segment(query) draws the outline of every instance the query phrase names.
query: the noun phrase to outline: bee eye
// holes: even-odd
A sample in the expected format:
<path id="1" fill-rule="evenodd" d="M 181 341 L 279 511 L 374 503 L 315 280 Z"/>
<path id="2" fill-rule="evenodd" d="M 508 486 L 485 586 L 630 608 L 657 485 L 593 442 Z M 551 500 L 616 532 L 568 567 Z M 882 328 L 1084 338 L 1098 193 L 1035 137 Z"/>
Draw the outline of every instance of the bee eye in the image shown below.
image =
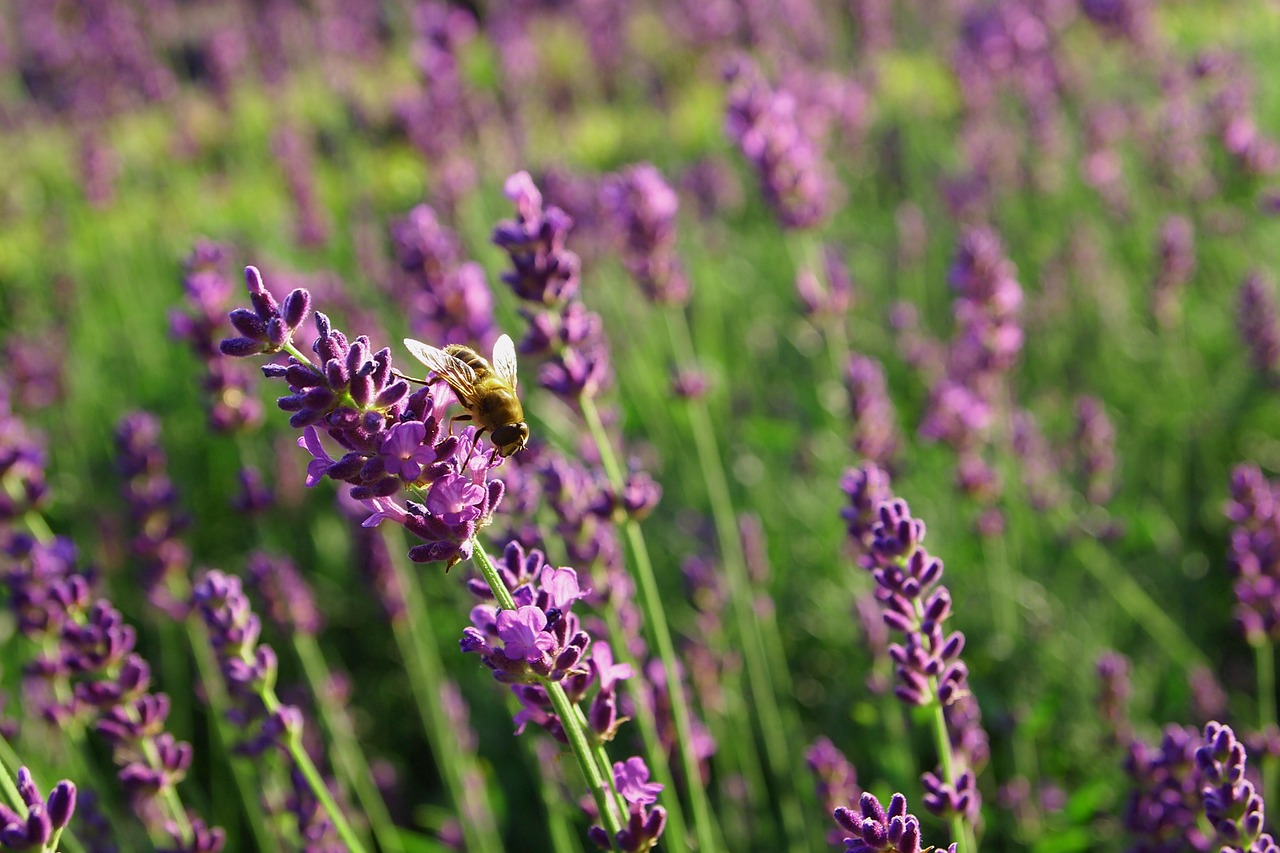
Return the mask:
<path id="1" fill-rule="evenodd" d="M 492 438 L 495 445 L 502 449 L 505 453 L 510 451 L 507 449 L 521 442 L 520 431 L 519 427 L 524 425 L 508 424 L 497 428 L 493 431 Z"/>

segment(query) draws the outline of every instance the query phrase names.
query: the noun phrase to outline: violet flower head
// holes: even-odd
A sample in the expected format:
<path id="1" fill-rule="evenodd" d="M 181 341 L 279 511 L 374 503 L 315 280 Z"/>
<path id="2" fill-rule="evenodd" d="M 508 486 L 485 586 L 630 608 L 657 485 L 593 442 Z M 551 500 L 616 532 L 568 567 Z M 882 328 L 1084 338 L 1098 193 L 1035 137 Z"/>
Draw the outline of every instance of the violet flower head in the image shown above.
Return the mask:
<path id="1" fill-rule="evenodd" d="M 170 312 L 170 333 L 176 339 L 184 341 L 204 366 L 203 388 L 210 426 L 219 433 L 259 424 L 263 414 L 262 406 L 254 392 L 251 377 L 242 365 L 222 357 L 218 343 L 224 335 L 228 306 L 234 288 L 222 271 L 227 252 L 223 245 L 199 239 L 186 260 L 183 285 L 187 309 Z"/>
<path id="2" fill-rule="evenodd" d="M 1171 725 L 1165 728 L 1159 746 L 1154 748 L 1139 739 L 1130 741 L 1124 769 L 1133 783 L 1125 809 L 1125 823 L 1137 849 L 1154 851 L 1169 850 L 1208 850 L 1210 845 L 1198 826 L 1198 815 L 1203 813 L 1199 774 L 1195 766 L 1195 752 L 1204 741 L 1194 728 Z"/>
<path id="3" fill-rule="evenodd" d="M 239 357 L 278 352 L 291 341 L 293 334 L 310 312 L 310 293 L 300 288 L 291 291 L 281 304 L 265 287 L 257 267 L 250 266 L 245 268 L 245 278 L 253 310 L 239 308 L 230 312 L 230 320 L 241 336 L 221 341 L 220 348 L 224 355 Z"/>
<path id="4" fill-rule="evenodd" d="M 1259 271 L 1253 271 L 1246 276 L 1239 290 L 1237 302 L 1237 330 L 1248 348 L 1251 362 L 1255 370 L 1268 381 L 1274 383 L 1280 375 L 1280 320 L 1273 286 Z"/>
<path id="5" fill-rule="evenodd" d="M 1242 464 L 1233 469 L 1230 486 L 1231 498 L 1224 511 L 1233 524 L 1229 537 L 1227 563 L 1234 580 L 1234 591 L 1237 599 L 1236 618 L 1247 641 L 1254 645 L 1280 639 L 1280 603 L 1276 594 L 1280 581 L 1280 505 L 1275 484 L 1267 480 L 1257 466 Z"/>
<path id="6" fill-rule="evenodd" d="M 480 345 L 487 352 L 495 337 L 492 296 L 482 268 L 466 260 L 458 236 L 440 223 L 434 210 L 426 205 L 417 205 L 403 218 L 392 223 L 390 229 L 394 253 L 400 271 L 395 278 L 394 298 L 407 308 L 410 331 L 415 338 L 435 342 L 439 345 L 454 344 Z"/>
<path id="7" fill-rule="evenodd" d="M 569 300 L 578 292 L 580 263 L 577 255 L 565 249 L 566 237 L 573 224 L 572 219 L 558 207 L 553 206 L 543 209 L 542 196 L 527 172 L 521 171 L 508 178 L 504 188 L 505 195 L 516 205 L 517 218 L 499 223 L 492 235 L 492 241 L 510 255 L 515 270 L 504 275 L 503 279 L 521 299 L 550 305 Z"/>
<path id="8" fill-rule="evenodd" d="M 473 608 L 471 615 L 472 625 L 465 629 L 461 643 L 463 651 L 480 653 L 482 662 L 493 671 L 496 680 L 510 684 L 538 685 L 542 680 L 561 681 L 576 671 L 587 671 L 581 665 L 591 639 L 571 610 L 572 603 L 587 594 L 579 585 L 574 569 L 543 566 L 536 579 L 512 590 L 518 610 L 501 610 L 491 605 L 481 605 Z"/>
<path id="9" fill-rule="evenodd" d="M 772 88 L 754 64 L 743 56 L 733 62 L 725 74 L 730 89 L 726 117 L 726 132 L 756 170 L 763 195 L 785 229 L 813 228 L 826 219 L 831 207 L 830 184 L 818 142 L 810 137 L 808 129 L 801 122 L 797 100 L 790 92 Z"/>
<path id="10" fill-rule="evenodd" d="M 11 413 L 7 384 L 0 381 L 0 479 L 5 487 L 0 489 L 0 521 L 7 522 L 41 506 L 47 493 L 45 474 L 46 455 L 43 437 L 28 428 L 24 422 Z"/>
<path id="11" fill-rule="evenodd" d="M 600 826 L 594 824 L 589 830 L 589 838 L 603 850 L 619 849 L 628 853 L 641 853 L 655 847 L 664 830 L 666 822 L 666 810 L 660 806 L 649 807 L 654 805 L 663 786 L 659 783 L 649 781 L 650 771 L 642 758 L 635 756 L 624 762 L 616 762 L 613 766 L 614 780 L 619 793 L 627 803 L 629 811 L 627 825 L 611 840 L 607 832 Z"/>
<path id="12" fill-rule="evenodd" d="M 806 763 L 815 781 L 818 799 L 826 811 L 834 813 L 841 808 L 840 804 L 860 800 L 862 792 L 857 782 L 856 770 L 843 753 L 827 737 L 821 737 L 810 746 L 805 755 Z M 837 844 L 841 838 L 833 834 L 839 830 L 833 830 L 828 840 Z"/>
<path id="13" fill-rule="evenodd" d="M 1108 739 L 1121 744 L 1127 744 L 1131 738 L 1131 732 L 1128 705 L 1131 689 L 1129 659 L 1117 652 L 1108 651 L 1100 655 L 1095 664 L 1099 687 L 1098 709 L 1100 719 L 1104 722 Z"/>
<path id="14" fill-rule="evenodd" d="M 900 793 L 894 793 L 888 808 L 884 808 L 875 796 L 869 793 L 862 793 L 857 809 L 842 807 L 835 809 L 834 816 L 837 824 L 851 835 L 844 839 L 846 853 L 927 853 L 935 848 L 922 846 L 919 821 L 915 816 L 908 813 L 906 798 Z M 950 853 L 955 853 L 957 844 L 953 844 L 946 850 Z"/>
<path id="15" fill-rule="evenodd" d="M 166 472 L 166 458 L 160 443 L 160 422 L 155 416 L 145 412 L 133 412 L 122 417 L 116 428 L 117 468 L 125 480 L 122 490 L 131 518 L 134 535 L 131 542 L 132 555 L 138 566 L 139 579 L 151 603 L 178 620 L 185 616 L 185 607 L 178 590 L 184 589 L 190 564 L 190 552 L 181 537 L 189 522 L 179 505 L 176 491 Z"/>
<path id="16" fill-rule="evenodd" d="M 538 373 L 540 385 L 572 405 L 584 398 L 593 398 L 607 386 L 612 376 L 608 347 L 603 335 L 601 319 L 575 299 L 579 286 L 579 258 L 564 247 L 573 220 L 556 206 L 543 208 L 541 195 L 527 172 L 518 172 L 506 181 L 507 196 L 516 204 L 517 219 L 500 222 L 493 232 L 493 242 L 508 252 L 515 270 L 503 276 L 519 298 L 534 304 L 520 312 L 529 322 L 529 330 L 519 346 L 520 353 L 547 356 Z"/>
<path id="17" fill-rule="evenodd" d="M 269 620 L 283 632 L 289 634 L 296 632 L 314 636 L 322 630 L 325 620 L 317 605 L 314 593 L 290 560 L 282 557 L 275 557 L 260 551 L 256 551 L 250 556 L 246 570 L 246 578 L 265 602 L 265 611 Z"/>
<path id="18" fill-rule="evenodd" d="M 895 693 L 905 704 L 917 706 L 935 705 L 941 708 L 953 759 L 949 765 L 954 777 L 943 778 L 941 772 L 922 774 L 926 808 L 941 816 L 960 816 L 973 823 L 980 813 L 981 801 L 975 778 L 990 756 L 987 738 L 981 724 L 980 711 L 968 687 L 968 668 L 960 658 L 966 639 L 960 631 L 946 633 L 943 626 L 953 610 L 950 591 L 940 583 L 944 564 L 924 549 L 925 522 L 912 516 L 906 502 L 891 495 L 875 504 L 869 530 L 863 534 L 859 523 L 860 564 L 877 583 L 876 598 L 881 604 L 884 623 L 902 638 L 887 649 L 895 668 Z M 863 491 L 880 470 L 868 465 L 848 479 L 855 495 Z"/>
<path id="19" fill-rule="evenodd" d="M 1093 504 L 1100 505 L 1109 501 L 1115 490 L 1115 430 L 1100 400 L 1090 396 L 1083 396 L 1077 399 L 1075 409 L 1076 420 L 1075 441 L 1087 499 Z"/>
<path id="20" fill-rule="evenodd" d="M 325 477 L 351 485 L 350 496 L 364 504 L 371 514 L 362 523 L 371 527 L 387 520 L 400 524 L 424 542 L 413 547 L 408 556 L 416 562 L 445 561 L 448 567 L 471 555 L 471 536 L 490 521 L 504 491 L 503 482 L 487 478 L 490 470 L 506 461 L 494 455 L 475 453 L 476 431 L 471 426 L 458 435 L 448 435 L 444 427 L 446 410 L 454 395 L 442 382 L 411 392 L 409 382 L 393 368 L 389 348 L 374 351 L 368 336 L 350 339 L 331 325 L 327 315 L 315 313 L 317 337 L 312 346 L 320 365 L 294 354 L 286 364 L 267 364 L 262 371 L 269 378 L 285 379 L 291 393 L 278 399 L 278 407 L 291 413 L 290 425 L 304 430 L 298 442 L 313 457 L 307 468 L 307 484 L 312 487 Z M 250 294 L 256 305 L 263 300 L 260 278 L 250 275 Z M 329 453 L 325 438 L 347 451 L 337 459 Z M 296 304 L 311 304 L 306 290 L 297 290 Z M 254 354 L 258 349 L 230 347 L 234 354 Z"/>
<path id="21" fill-rule="evenodd" d="M 1246 753 L 1244 745 L 1236 739 L 1231 727 L 1212 721 L 1205 726 L 1202 745 L 1195 750 L 1195 763 L 1202 780 L 1201 792 L 1205 816 L 1217 835 L 1217 841 L 1225 849 L 1239 850 L 1243 853 L 1272 853 L 1278 847 L 1270 834 L 1263 832 L 1265 821 L 1265 807 L 1262 797 L 1252 782 L 1245 778 Z"/>
<path id="22" fill-rule="evenodd" d="M 1180 215 L 1166 217 L 1160 228 L 1158 244 L 1158 268 L 1152 284 L 1152 310 L 1158 322 L 1166 327 L 1174 322 L 1180 314 L 1179 295 L 1191 280 L 1196 268 L 1194 228 L 1190 220 Z"/>
<path id="23" fill-rule="evenodd" d="M 621 241 L 623 263 L 648 299 L 654 302 L 679 305 L 688 301 L 689 283 L 677 253 L 676 244 L 676 222 L 679 200 L 675 190 L 667 183 L 658 169 L 649 163 L 641 163 L 627 168 L 606 180 L 601 190 L 602 205 L 610 216 Z"/>
<path id="24" fill-rule="evenodd" d="M 891 467 L 900 444 L 892 402 L 889 397 L 883 369 L 879 362 L 869 357 L 852 355 L 846 366 L 845 377 L 848 388 L 853 422 L 852 437 L 853 450 L 861 457 L 882 466 Z"/>
<path id="25" fill-rule="evenodd" d="M 23 766 L 18 769 L 16 776 L 16 787 L 25 807 L 25 815 L 0 803 L 0 848 L 17 851 L 36 849 L 43 851 L 49 844 L 67 825 L 75 810 L 77 790 L 75 784 L 66 779 L 58 782 L 50 792 L 47 801 L 39 792 L 27 767 Z"/>

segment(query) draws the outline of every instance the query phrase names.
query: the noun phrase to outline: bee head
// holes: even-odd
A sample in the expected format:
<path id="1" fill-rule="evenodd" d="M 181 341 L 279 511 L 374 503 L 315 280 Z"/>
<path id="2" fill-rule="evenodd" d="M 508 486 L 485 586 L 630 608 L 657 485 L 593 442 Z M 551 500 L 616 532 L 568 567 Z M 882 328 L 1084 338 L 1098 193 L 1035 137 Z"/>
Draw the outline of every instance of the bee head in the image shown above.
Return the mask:
<path id="1" fill-rule="evenodd" d="M 492 432 L 492 440 L 500 455 L 505 458 L 516 452 L 525 449 L 529 436 L 529 429 L 525 422 L 507 424 L 499 427 Z"/>

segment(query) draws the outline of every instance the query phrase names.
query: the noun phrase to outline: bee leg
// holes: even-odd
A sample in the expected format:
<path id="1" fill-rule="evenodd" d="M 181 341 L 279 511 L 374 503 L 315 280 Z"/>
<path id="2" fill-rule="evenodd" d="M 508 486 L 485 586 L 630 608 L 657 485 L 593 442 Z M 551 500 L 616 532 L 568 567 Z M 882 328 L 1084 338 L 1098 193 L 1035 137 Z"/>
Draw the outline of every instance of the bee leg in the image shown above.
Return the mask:
<path id="1" fill-rule="evenodd" d="M 477 431 L 470 451 L 461 469 L 465 471 L 478 446 L 479 441 L 485 430 L 482 428 Z"/>
<path id="2" fill-rule="evenodd" d="M 459 414 L 450 418 L 448 435 L 452 437 L 452 428 L 455 421 L 462 420 L 472 420 L 472 415 L 468 414 Z"/>

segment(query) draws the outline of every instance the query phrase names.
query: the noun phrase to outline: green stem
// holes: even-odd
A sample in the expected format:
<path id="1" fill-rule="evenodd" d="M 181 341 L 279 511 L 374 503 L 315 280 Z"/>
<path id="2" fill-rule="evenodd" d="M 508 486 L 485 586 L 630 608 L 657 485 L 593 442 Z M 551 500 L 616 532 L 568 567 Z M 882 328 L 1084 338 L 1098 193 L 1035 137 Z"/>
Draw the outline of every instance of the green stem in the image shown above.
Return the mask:
<path id="1" fill-rule="evenodd" d="M 354 791 L 380 847 L 389 853 L 401 853 L 404 848 L 382 797 L 373 781 L 371 770 L 356 739 L 352 723 L 344 708 L 334 701 L 326 685 L 331 681 L 332 675 L 314 635 L 296 631 L 292 638 L 296 655 L 312 690 L 320 717 L 328 733 L 336 765 Z"/>
<path id="2" fill-rule="evenodd" d="M 1277 720 L 1274 646 L 1269 639 L 1264 639 L 1255 645 L 1255 656 L 1257 672 L 1259 720 L 1259 731 L 1266 732 L 1274 730 Z M 1279 757 L 1267 752 L 1263 757 L 1261 763 L 1264 801 L 1275 803 L 1277 780 L 1277 771 L 1280 771 Z"/>
<path id="3" fill-rule="evenodd" d="M 785 732 L 797 730 L 785 725 L 776 694 L 794 695 L 775 621 L 767 620 L 771 642 L 766 642 L 763 629 L 767 621 L 760 618 L 753 604 L 753 593 L 729 488 L 710 415 L 704 401 L 694 399 L 688 407 L 696 451 L 709 499 L 731 597 L 735 626 L 742 642 L 750 692 L 759 717 L 759 725 L 771 774 L 780 791 L 780 809 L 786 834 L 796 845 L 808 834 L 793 783 L 804 776 L 794 760 L 800 753 L 789 750 Z M 684 311 L 666 311 L 667 324 L 674 352 L 681 363 L 691 365 L 695 359 L 691 333 Z M 774 648 L 775 666 L 770 666 L 769 646 Z"/>
<path id="4" fill-rule="evenodd" d="M 589 741 L 581 714 L 570 701 L 562 686 L 558 682 L 544 681 L 544 686 L 560 720 L 564 732 L 611 840 L 616 845 L 616 836 L 623 828 L 623 821 L 619 814 L 619 801 L 613 796 L 612 767 L 607 764 L 601 767 Z M 472 539 L 473 558 L 500 607 L 505 610 L 517 610 L 514 599 L 479 541 Z"/>
<path id="5" fill-rule="evenodd" d="M 301 731 L 290 731 L 286 740 L 286 746 L 296 766 L 304 776 L 314 795 L 325 811 L 341 839 L 353 853 L 365 853 L 366 848 L 354 831 L 331 794 L 322 776 L 311 760 L 302 743 Z M 281 704 L 273 689 L 267 688 L 258 693 L 269 714 L 274 714 L 280 709 Z"/>
<path id="6" fill-rule="evenodd" d="M 933 696 L 933 725 L 935 740 L 944 777 L 947 783 L 954 785 L 956 780 L 955 762 L 947 729 L 943 705 L 937 696 L 937 676 L 931 676 L 929 681 Z M 951 815 L 949 820 L 951 827 L 953 840 L 957 842 L 957 853 L 978 853 L 972 825 L 960 815 Z"/>
<path id="7" fill-rule="evenodd" d="M 667 811 L 667 826 L 664 836 L 673 853 L 679 853 L 688 849 L 687 829 L 678 797 L 673 795 L 676 790 L 674 778 L 657 729 L 655 714 L 652 707 L 640 707 L 641 697 L 636 696 L 637 705 L 634 721 L 639 729 L 647 758 L 655 780 L 664 785 L 664 790 L 674 792 L 665 804 Z M 640 664 L 631 654 L 622 638 L 626 636 L 616 607 L 611 603 L 605 608 L 604 617 L 609 636 L 615 639 L 612 652 L 619 662 L 630 664 L 634 673 L 640 673 Z"/>
<path id="8" fill-rule="evenodd" d="M 710 809 L 693 746 L 694 742 L 690 711 L 674 647 L 646 543 L 638 522 L 629 518 L 622 524 L 632 553 L 641 607 L 664 669 L 678 741 L 678 749 L 693 811 L 694 827 L 700 851 L 711 851 L 716 849 Z M 625 484 L 624 476 L 593 400 L 584 396 L 580 402 L 585 421 L 596 445 L 609 482 L 617 494 L 621 494 Z"/>
<path id="9" fill-rule="evenodd" d="M 384 539 L 397 581 L 405 600 L 405 616 L 392 621 L 393 631 L 426 736 L 452 800 L 458 810 L 466 847 L 479 853 L 501 853 L 503 846 L 485 789 L 476 785 L 473 793 L 467 784 L 467 774 L 479 775 L 472 758 L 461 750 L 458 736 L 451 730 L 440 696 L 439 687 L 445 677 L 445 669 L 431 628 L 430 617 L 418 585 L 414 580 L 405 556 L 407 549 L 398 528 L 383 524 L 379 529 Z"/>
<path id="10" fill-rule="evenodd" d="M 247 762 L 234 758 L 232 744 L 236 741 L 227 717 L 229 704 L 217 662 L 202 624 L 195 620 L 187 620 L 187 641 L 193 653 L 200 682 L 203 686 L 213 723 L 214 738 L 236 781 L 236 787 L 246 820 L 259 850 L 272 849 L 276 844 L 267 826 L 261 802 L 255 794 L 259 787 L 258 781 Z"/>

